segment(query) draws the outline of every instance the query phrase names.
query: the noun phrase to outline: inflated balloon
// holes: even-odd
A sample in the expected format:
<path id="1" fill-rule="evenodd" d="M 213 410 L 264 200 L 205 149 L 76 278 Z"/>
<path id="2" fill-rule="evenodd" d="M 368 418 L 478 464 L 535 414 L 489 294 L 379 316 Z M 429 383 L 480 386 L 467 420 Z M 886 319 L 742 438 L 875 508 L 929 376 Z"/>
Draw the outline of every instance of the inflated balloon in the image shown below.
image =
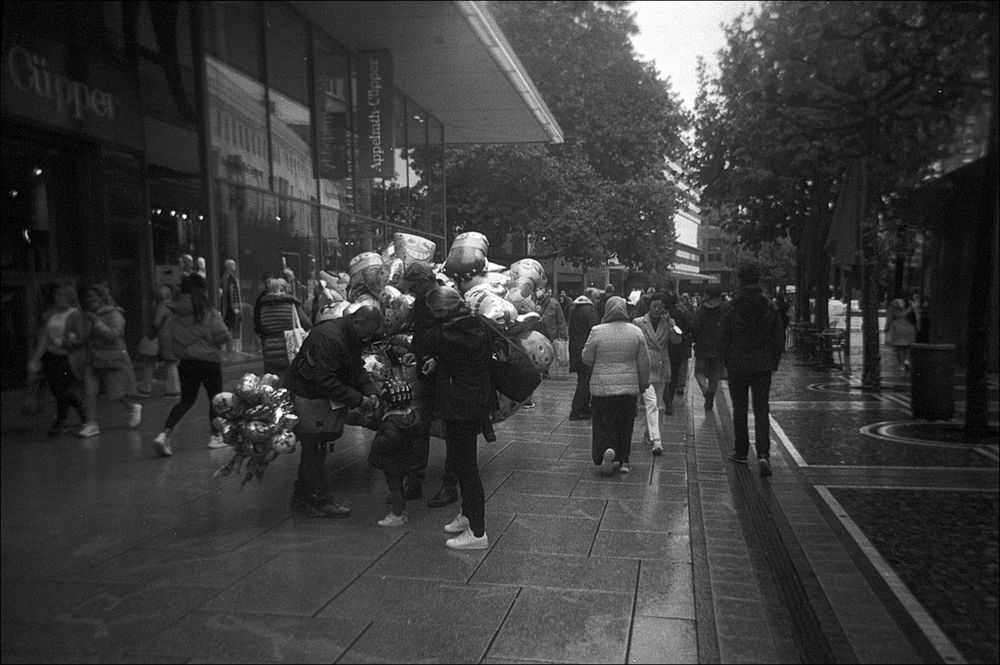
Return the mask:
<path id="1" fill-rule="evenodd" d="M 404 233 L 395 233 L 393 239 L 393 245 L 396 257 L 401 259 L 406 267 L 416 262 L 423 262 L 428 263 L 432 261 L 436 250 L 436 244 L 432 241 L 415 235 Z"/>
<path id="2" fill-rule="evenodd" d="M 296 414 L 287 412 L 282 415 L 279 425 L 290 430 L 294 429 L 298 423 L 300 419 Z"/>
<path id="3" fill-rule="evenodd" d="M 487 257 L 489 242 L 485 235 L 473 231 L 460 234 L 454 239 L 444 266 L 444 271 L 459 282 L 475 274 L 485 272 L 488 264 Z"/>
<path id="4" fill-rule="evenodd" d="M 369 353 L 362 356 L 365 370 L 369 372 L 375 381 L 384 381 L 389 377 L 390 371 L 389 367 L 382 359 L 379 354 Z"/>
<path id="5" fill-rule="evenodd" d="M 295 450 L 297 439 L 293 432 L 288 429 L 285 429 L 272 435 L 269 442 L 276 453 L 283 454 L 291 453 Z"/>
<path id="6" fill-rule="evenodd" d="M 253 404 L 251 395 L 256 391 L 260 384 L 260 378 L 256 375 L 248 372 L 241 377 L 234 388 L 234 393 L 241 398 Z"/>
<path id="7" fill-rule="evenodd" d="M 242 410 L 245 403 L 242 399 L 232 392 L 220 392 L 213 397 L 212 404 L 215 413 L 219 416 L 229 418 L 234 414 Z"/>
<path id="8" fill-rule="evenodd" d="M 532 292 L 544 286 L 547 282 L 546 274 L 543 266 L 537 260 L 529 258 L 524 258 L 512 263 L 510 267 L 510 273 L 513 280 L 517 281 L 522 278 L 530 280 L 534 285 Z"/>
<path id="9" fill-rule="evenodd" d="M 268 423 L 260 421 L 251 421 L 244 426 L 244 431 L 250 439 L 253 444 L 264 443 L 269 441 L 271 437 L 275 432 L 275 427 Z"/>
<path id="10" fill-rule="evenodd" d="M 262 381 L 254 394 L 257 403 L 268 403 L 269 401 L 276 391 L 276 388 L 267 384 Z"/>
<path id="11" fill-rule="evenodd" d="M 487 273 L 482 272 L 469 275 L 465 275 L 459 276 L 458 282 L 458 290 L 463 294 L 469 290 L 487 282 Z"/>
<path id="12" fill-rule="evenodd" d="M 550 365 L 555 357 L 555 352 L 552 344 L 545 335 L 537 331 L 531 331 L 525 336 L 517 340 L 525 350 L 531 358 L 533 363 L 538 370 L 543 373 L 547 372 Z"/>
<path id="13" fill-rule="evenodd" d="M 276 374 L 268 373 L 263 375 L 260 379 L 261 385 L 266 385 L 272 387 L 270 388 L 278 389 L 282 380 Z"/>
<path id="14" fill-rule="evenodd" d="M 391 335 L 399 332 L 405 329 L 409 324 L 411 320 L 413 307 L 415 300 L 414 296 L 407 294 L 398 294 L 383 305 L 383 314 L 385 322 L 385 332 Z"/>
<path id="15" fill-rule="evenodd" d="M 388 286 L 398 287 L 402 280 L 403 274 L 405 267 L 401 258 L 393 257 L 383 263 L 379 275 L 379 281 L 382 289 Z"/>
<path id="16" fill-rule="evenodd" d="M 383 263 L 382 257 L 374 252 L 362 252 L 350 260 L 348 268 L 350 279 L 348 294 L 348 300 L 356 300 L 357 295 L 366 291 L 372 294 L 377 294 L 381 287 L 380 274 Z"/>
<path id="17" fill-rule="evenodd" d="M 486 269 L 488 273 L 501 273 L 506 271 L 509 269 L 508 266 L 488 261 Z"/>
<path id="18" fill-rule="evenodd" d="M 244 411 L 243 418 L 244 421 L 258 421 L 263 422 L 269 420 L 271 410 L 274 408 L 266 404 L 259 404 L 248 408 Z"/>
<path id="19" fill-rule="evenodd" d="M 291 409 L 292 399 L 291 395 L 286 388 L 278 388 L 268 397 L 268 405 L 273 407 L 282 406 L 287 409 Z"/>

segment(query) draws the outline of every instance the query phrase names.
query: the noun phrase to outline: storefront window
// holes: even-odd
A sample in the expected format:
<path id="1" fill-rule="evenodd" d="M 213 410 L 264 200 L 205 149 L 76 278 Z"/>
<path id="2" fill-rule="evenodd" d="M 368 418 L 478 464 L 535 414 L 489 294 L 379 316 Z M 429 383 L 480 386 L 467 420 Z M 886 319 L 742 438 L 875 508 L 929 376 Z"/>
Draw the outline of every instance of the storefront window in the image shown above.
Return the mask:
<path id="1" fill-rule="evenodd" d="M 317 183 L 313 171 L 311 116 L 308 103 L 308 32 L 306 24 L 277 5 L 267 3 L 267 79 L 269 87 L 269 99 L 273 180 L 271 184 L 272 191 L 284 196 L 317 202 Z"/>
<path id="2" fill-rule="evenodd" d="M 350 210 L 354 199 L 351 175 L 350 126 L 351 120 L 349 92 L 350 77 L 348 60 L 345 54 L 333 44 L 317 37 L 315 44 L 315 113 L 317 133 L 317 172 L 320 187 L 319 200 L 322 205 L 338 209 Z"/>

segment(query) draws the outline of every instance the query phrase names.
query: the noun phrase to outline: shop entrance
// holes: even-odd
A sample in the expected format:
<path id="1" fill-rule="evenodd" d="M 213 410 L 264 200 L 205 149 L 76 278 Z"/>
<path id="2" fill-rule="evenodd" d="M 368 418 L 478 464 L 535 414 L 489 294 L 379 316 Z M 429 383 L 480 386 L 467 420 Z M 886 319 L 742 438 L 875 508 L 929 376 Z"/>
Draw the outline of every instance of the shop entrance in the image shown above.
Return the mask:
<path id="1" fill-rule="evenodd" d="M 80 273 L 74 259 L 74 229 L 80 210 L 80 206 L 76 168 L 80 152 L 5 135 L 0 141 L 3 203 L 0 219 L 0 321 L 4 350 L 0 357 L 0 389 L 7 390 L 24 387 L 26 379 L 26 365 L 33 348 L 42 316 L 51 302 L 51 294 L 57 284 L 69 283 L 79 288 L 78 277 Z"/>

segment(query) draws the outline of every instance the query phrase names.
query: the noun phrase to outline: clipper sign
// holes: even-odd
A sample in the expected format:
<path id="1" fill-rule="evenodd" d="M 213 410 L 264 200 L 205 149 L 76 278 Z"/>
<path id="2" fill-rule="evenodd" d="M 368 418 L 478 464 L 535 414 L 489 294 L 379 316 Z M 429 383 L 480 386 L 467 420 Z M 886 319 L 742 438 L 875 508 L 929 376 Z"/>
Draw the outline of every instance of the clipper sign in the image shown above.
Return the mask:
<path id="1" fill-rule="evenodd" d="M 136 148 L 142 148 L 139 114 L 133 88 L 125 74 L 93 57 L 74 55 L 65 45 L 9 40 L 5 30 L 3 48 L 2 74 L 3 106 L 4 110 L 56 127 Z"/>
<path id="2" fill-rule="evenodd" d="M 358 174 L 362 177 L 381 177 L 392 178 L 394 174 L 394 162 L 392 61 L 390 51 L 363 51 L 359 53 L 357 77 L 358 82 L 357 117 L 356 126 L 359 140 L 358 163 Z"/>

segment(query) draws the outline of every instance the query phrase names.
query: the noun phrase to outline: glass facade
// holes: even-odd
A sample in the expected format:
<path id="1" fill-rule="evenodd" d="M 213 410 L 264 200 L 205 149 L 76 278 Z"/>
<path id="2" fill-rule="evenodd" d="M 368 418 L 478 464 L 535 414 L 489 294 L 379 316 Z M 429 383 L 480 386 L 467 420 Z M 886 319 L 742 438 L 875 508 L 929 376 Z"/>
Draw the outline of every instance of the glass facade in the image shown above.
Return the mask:
<path id="1" fill-rule="evenodd" d="M 89 229 L 78 238 L 87 251 L 62 254 L 54 240 L 48 250 L 35 249 L 35 275 L 74 273 L 82 284 L 97 280 L 109 271 L 129 315 L 129 344 L 133 347 L 153 314 L 149 294 L 158 283 L 178 284 L 183 255 L 202 260 L 213 293 L 226 260 L 235 259 L 246 304 L 255 303 L 263 274 L 290 275 L 302 298 L 307 297 L 320 269 L 342 271 L 358 252 L 384 250 L 398 231 L 416 233 L 435 241 L 441 261 L 445 251 L 444 129 L 424 108 L 392 88 L 392 145 L 385 145 L 392 167 L 378 177 L 359 177 L 354 109 L 359 59 L 285 2 L 109 2 L 6 2 L 3 24 L 21 26 L 4 32 L 5 51 L 36 53 L 66 69 L 54 73 L 121 100 L 113 126 L 98 118 L 75 124 L 58 116 L 58 109 L 40 106 L 15 86 L 4 85 L 4 134 L 16 132 L 25 145 L 26 164 L 45 156 L 46 145 L 66 145 L 69 181 L 47 191 L 73 194 L 39 224 L 55 240 Z M 256 347 L 252 325 L 243 325 L 244 351 Z M 23 317 L 23 338 L 32 335 L 31 306 Z M 37 310 L 43 304 L 29 294 L 21 298 Z M 4 283 L 23 282 L 11 267 Z"/>

